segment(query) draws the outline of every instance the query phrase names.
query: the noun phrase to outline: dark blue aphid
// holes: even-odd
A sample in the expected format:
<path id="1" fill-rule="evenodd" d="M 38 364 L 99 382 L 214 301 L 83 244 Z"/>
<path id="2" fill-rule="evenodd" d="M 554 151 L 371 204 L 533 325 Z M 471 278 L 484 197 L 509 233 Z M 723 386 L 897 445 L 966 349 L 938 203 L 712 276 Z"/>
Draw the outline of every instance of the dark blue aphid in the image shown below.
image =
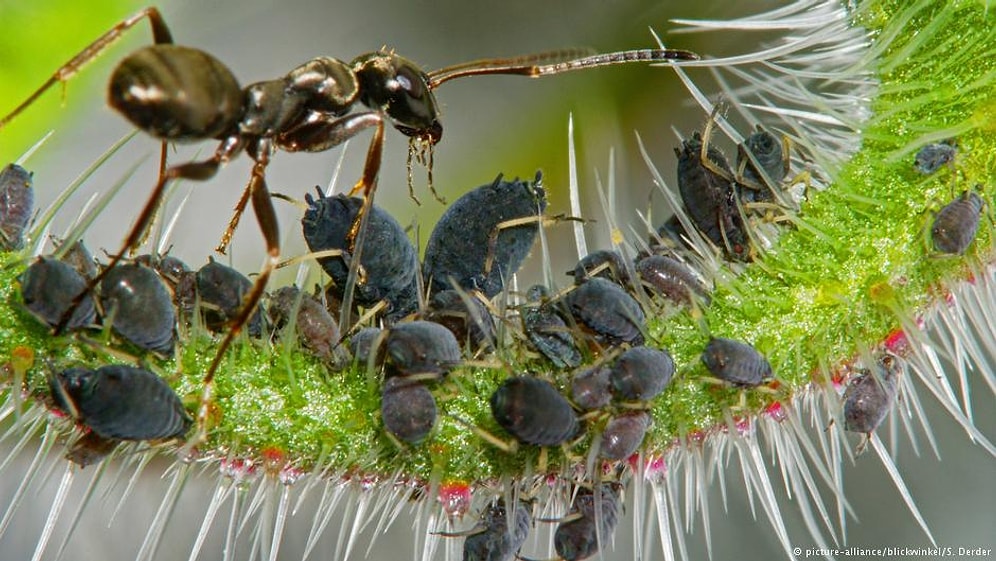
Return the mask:
<path id="1" fill-rule="evenodd" d="M 578 490 L 568 515 L 572 519 L 559 525 L 554 534 L 555 549 L 559 557 L 565 561 L 579 561 L 595 555 L 600 550 L 599 535 L 604 542 L 610 542 L 619 518 L 622 485 L 618 483 L 603 483 L 598 486 L 598 498 L 592 489 L 582 488 Z M 596 502 L 600 507 L 596 513 Z"/>
<path id="2" fill-rule="evenodd" d="M 661 393 L 671 380 L 675 370 L 675 364 L 671 356 L 666 351 L 642 346 L 628 349 L 618 357 L 611 367 L 609 378 L 613 394 L 619 399 L 630 401 L 649 401 Z"/>
<path id="3" fill-rule="evenodd" d="M 711 338 L 701 356 L 701 360 L 713 375 L 735 386 L 742 387 L 756 387 L 773 378 L 773 373 L 769 362 L 752 346 L 743 342 L 722 338 Z"/>
<path id="4" fill-rule="evenodd" d="M 547 301 L 548 291 L 543 285 L 537 285 L 530 288 L 527 292 L 528 303 L 522 307 L 520 311 L 524 332 L 534 348 L 560 369 L 576 368 L 581 363 L 582 357 L 578 349 L 571 329 L 554 307 L 558 304 Z"/>
<path id="5" fill-rule="evenodd" d="M 742 202 L 765 202 L 773 199 L 771 189 L 778 187 L 788 172 L 782 142 L 773 134 L 758 125 L 756 130 L 748 136 L 738 150 L 737 167 L 739 171 L 738 184 L 738 192 Z M 766 175 L 774 184 L 770 185 L 765 181 L 747 155 L 748 150 L 757 159 Z"/>
<path id="6" fill-rule="evenodd" d="M 621 461 L 628 458 L 637 451 L 643 440 L 647 431 L 651 425 L 652 421 L 650 414 L 645 411 L 633 411 L 612 417 L 608 422 L 602 432 L 598 456 L 611 461 Z"/>
<path id="7" fill-rule="evenodd" d="M 746 261 L 750 259 L 750 249 L 743 219 L 737 207 L 732 172 L 725 156 L 713 146 L 707 147 L 707 157 L 713 170 L 702 164 L 701 153 L 704 140 L 697 131 L 692 137 L 683 141 L 681 149 L 674 149 L 678 158 L 677 177 L 679 192 L 690 220 L 716 246 L 723 249 L 726 256 L 731 260 Z"/>
<path id="8" fill-rule="evenodd" d="M 964 191 L 961 196 L 941 209 L 936 215 L 931 229 L 933 245 L 938 252 L 950 254 L 963 254 L 974 239 L 977 232 L 984 201 L 980 195 L 971 191 Z"/>
<path id="9" fill-rule="evenodd" d="M 63 262 L 43 255 L 33 262 L 18 278 L 21 285 L 22 297 L 27 308 L 42 321 L 53 328 L 58 324 L 76 296 L 85 290 L 86 282 L 75 269 Z M 94 301 L 90 295 L 86 294 L 74 310 L 66 325 L 68 331 L 93 324 L 96 316 Z"/>
<path id="10" fill-rule="evenodd" d="M 463 561 L 513 561 L 527 538 L 532 524 L 532 517 L 529 504 L 522 501 L 517 502 L 514 514 L 514 520 L 510 520 L 503 500 L 499 500 L 484 509 L 477 524 L 465 540 L 463 551 Z"/>
<path id="11" fill-rule="evenodd" d="M 384 345 L 389 376 L 431 375 L 436 376 L 443 376 L 462 361 L 460 347 L 451 331 L 438 323 L 417 320 L 396 324 L 388 330 Z"/>
<path id="12" fill-rule="evenodd" d="M 467 290 L 479 290 L 489 299 L 503 291 L 505 284 L 519 268 L 533 246 L 540 226 L 539 219 L 546 207 L 546 195 L 541 183 L 541 175 L 538 171 L 534 181 L 503 181 L 500 174 L 493 182 L 474 189 L 453 202 L 438 221 L 428 240 L 424 257 L 423 274 L 432 292 L 458 287 Z"/>
<path id="13" fill-rule="evenodd" d="M 34 196 L 32 185 L 32 174 L 17 164 L 8 164 L 0 173 L 0 250 L 17 250 L 23 247 L 23 235 L 30 221 L 33 210 Z"/>
<path id="14" fill-rule="evenodd" d="M 154 374 L 144 369 L 121 365 L 110 365 L 91 370 L 86 368 L 74 367 L 49 375 L 50 390 L 57 406 L 68 413 L 103 438 L 123 440 L 153 440 L 180 437 L 186 433 L 192 421 L 186 412 L 179 397 L 164 381 Z"/>
<path id="15" fill-rule="evenodd" d="M 162 354 L 171 354 L 174 347 L 174 332 L 176 317 L 171 296 L 164 283 L 153 270 L 143 265 L 133 264 L 123 264 L 115 267 L 106 274 L 100 285 L 100 300 L 105 318 L 111 319 L 111 326 L 115 332 L 136 346 Z"/>
<path id="16" fill-rule="evenodd" d="M 577 434 L 579 426 L 576 414 L 568 401 L 548 381 L 528 376 L 520 376 L 506 379 L 490 398 L 491 409 L 494 417 L 500 426 L 522 443 L 543 446 L 555 446 L 567 442 Z"/>
<path id="17" fill-rule="evenodd" d="M 385 380 L 382 393 L 381 414 L 385 429 L 400 440 L 410 444 L 417 444 L 426 438 L 435 424 L 437 414 L 436 404 L 432 393 L 420 381 L 397 377 L 390 377 Z"/>
<path id="18" fill-rule="evenodd" d="M 577 287 L 565 296 L 566 302 L 575 321 L 593 333 L 596 341 L 601 344 L 613 345 L 624 343 L 642 346 L 646 329 L 644 312 L 637 301 L 618 285 L 605 279 L 595 277 Z"/>
<path id="19" fill-rule="evenodd" d="M 355 286 L 354 300 L 359 306 L 371 307 L 384 300 L 388 306 L 386 313 L 391 322 L 417 310 L 417 275 L 419 270 L 417 252 L 404 230 L 395 219 L 375 204 L 369 213 L 360 259 L 360 268 Z M 305 200 L 309 207 L 302 220 L 303 233 L 308 246 L 312 252 L 339 250 L 341 255 L 318 258 L 318 262 L 332 279 L 336 296 L 341 299 L 344 294 L 356 241 L 351 238 L 351 229 L 363 204 L 363 199 L 341 195 L 327 197 L 319 191 L 317 200 L 307 193 Z"/>
<path id="20" fill-rule="evenodd" d="M 898 365 L 896 359 L 888 355 L 884 355 L 877 362 L 875 374 L 870 370 L 864 369 L 856 376 L 852 378 L 843 396 L 844 428 L 849 431 L 870 435 L 883 421 L 894 403 L 897 390 Z"/>
<path id="21" fill-rule="evenodd" d="M 958 149 L 954 141 L 949 140 L 944 142 L 927 144 L 918 151 L 915 157 L 914 167 L 920 173 L 926 175 L 932 174 L 945 165 L 952 165 L 957 154 Z"/>
<path id="22" fill-rule="evenodd" d="M 196 288 L 196 296 L 199 301 L 205 324 L 210 330 L 217 332 L 226 330 L 232 320 L 236 318 L 243 306 L 245 297 L 252 287 L 252 281 L 235 269 L 221 264 L 212 259 L 198 271 L 195 276 Z M 261 338 L 263 330 L 263 321 L 260 307 L 256 308 L 246 325 L 249 336 Z"/>

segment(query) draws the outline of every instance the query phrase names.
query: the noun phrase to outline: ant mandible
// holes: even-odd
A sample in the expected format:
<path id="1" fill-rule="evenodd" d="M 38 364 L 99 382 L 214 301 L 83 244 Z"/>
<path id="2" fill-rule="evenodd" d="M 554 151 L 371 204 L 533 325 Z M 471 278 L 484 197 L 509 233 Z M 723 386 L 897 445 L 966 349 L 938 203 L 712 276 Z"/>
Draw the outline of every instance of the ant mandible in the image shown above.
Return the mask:
<path id="1" fill-rule="evenodd" d="M 360 55 L 349 63 L 330 57 L 317 57 L 295 68 L 285 76 L 240 87 L 232 72 L 218 59 L 202 50 L 174 44 L 169 27 L 156 7 L 147 7 L 115 25 L 55 72 L 37 91 L 0 121 L 1 129 L 53 85 L 66 81 L 136 24 L 147 18 L 151 26 L 154 43 L 133 52 L 120 62 L 109 79 L 109 104 L 138 128 L 163 141 L 158 181 L 122 245 L 99 275 L 91 280 L 55 328 L 56 335 L 64 331 L 74 308 L 129 251 L 135 251 L 145 238 L 168 184 L 175 179 L 207 180 L 236 155 L 245 151 L 254 162 L 251 175 L 216 251 L 224 254 L 243 211 L 250 200 L 266 244 L 268 257 L 206 373 L 193 445 L 203 439 L 215 374 L 228 347 L 252 315 L 279 260 L 278 225 L 264 173 L 274 151 L 297 152 L 321 152 L 335 147 L 365 130 L 373 128 L 362 175 L 349 194 L 363 193 L 365 202 L 349 233 L 353 244 L 372 202 L 383 151 L 385 120 L 410 139 L 408 162 L 410 190 L 412 158 L 426 162 L 431 189 L 432 147 L 441 139 L 442 129 L 433 90 L 449 80 L 474 75 L 503 74 L 537 77 L 590 68 L 633 62 L 696 60 L 698 55 L 684 50 L 646 49 L 584 56 L 580 51 L 562 51 L 512 58 L 471 61 L 426 73 L 409 60 L 385 50 Z M 211 140 L 220 141 L 211 158 L 165 166 L 166 143 Z"/>

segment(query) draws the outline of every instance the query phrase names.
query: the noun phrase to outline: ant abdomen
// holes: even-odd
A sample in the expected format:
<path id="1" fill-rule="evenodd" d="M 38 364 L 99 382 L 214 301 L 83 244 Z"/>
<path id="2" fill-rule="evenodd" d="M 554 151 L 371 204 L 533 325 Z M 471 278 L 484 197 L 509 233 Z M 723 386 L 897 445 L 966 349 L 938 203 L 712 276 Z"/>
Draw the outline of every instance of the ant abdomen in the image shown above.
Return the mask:
<path id="1" fill-rule="evenodd" d="M 171 44 L 155 44 L 139 49 L 122 60 L 112 74 L 109 87 L 109 104 L 140 129 L 158 138 L 180 141 L 194 141 L 209 138 L 219 138 L 229 133 L 241 117 L 243 109 L 243 92 L 231 71 L 215 57 L 199 49 Z"/>

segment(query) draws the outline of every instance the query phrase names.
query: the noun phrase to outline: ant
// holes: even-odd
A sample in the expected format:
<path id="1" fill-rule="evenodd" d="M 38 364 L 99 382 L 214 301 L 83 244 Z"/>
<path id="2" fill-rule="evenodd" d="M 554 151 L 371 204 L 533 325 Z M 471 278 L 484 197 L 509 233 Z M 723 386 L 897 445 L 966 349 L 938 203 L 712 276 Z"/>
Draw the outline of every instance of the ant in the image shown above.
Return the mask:
<path id="1" fill-rule="evenodd" d="M 254 162 L 250 177 L 216 251 L 224 254 L 241 216 L 250 200 L 265 241 L 268 257 L 207 371 L 197 419 L 198 433 L 192 443 L 203 439 L 215 374 L 228 347 L 253 314 L 279 258 L 278 223 L 264 176 L 274 152 L 323 152 L 369 129 L 374 129 L 361 177 L 349 195 L 363 194 L 365 204 L 350 229 L 350 243 L 354 246 L 372 205 L 383 149 L 385 120 L 410 139 L 408 162 L 410 191 L 413 158 L 426 165 L 431 188 L 432 148 L 443 134 L 433 90 L 448 81 L 469 76 L 499 74 L 539 77 L 577 70 L 634 62 L 697 60 L 697 54 L 685 50 L 645 49 L 593 55 L 571 50 L 508 58 L 483 59 L 425 72 L 409 60 L 385 49 L 360 55 L 349 63 L 330 57 L 317 57 L 291 70 L 286 76 L 241 87 L 231 71 L 219 60 L 203 50 L 175 44 L 167 24 L 157 8 L 147 7 L 115 25 L 56 71 L 37 91 L 0 121 L 1 129 L 56 83 L 63 83 L 144 19 L 152 27 L 153 43 L 128 55 L 116 67 L 109 81 L 109 104 L 135 126 L 162 141 L 158 180 L 125 240 L 103 271 L 88 283 L 55 327 L 55 335 L 65 331 L 74 310 L 127 252 L 134 252 L 143 242 L 168 184 L 175 179 L 208 180 L 229 161 L 244 151 Z M 166 167 L 166 143 L 212 140 L 220 141 L 212 157 Z"/>

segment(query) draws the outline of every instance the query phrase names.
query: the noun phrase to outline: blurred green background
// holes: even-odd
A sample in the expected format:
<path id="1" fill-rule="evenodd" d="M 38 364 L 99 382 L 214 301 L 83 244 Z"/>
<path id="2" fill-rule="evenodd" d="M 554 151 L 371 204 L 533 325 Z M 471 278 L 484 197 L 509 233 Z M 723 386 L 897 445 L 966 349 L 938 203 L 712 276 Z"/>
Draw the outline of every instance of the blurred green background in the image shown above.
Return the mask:
<path id="1" fill-rule="evenodd" d="M 177 41 L 207 50 L 229 65 L 242 83 L 275 77 L 318 54 L 345 59 L 386 46 L 431 69 L 481 57 L 506 56 L 578 46 L 608 51 L 652 46 L 649 26 L 661 33 L 669 45 L 715 56 L 754 50 L 764 38 L 756 34 L 667 35 L 669 18 L 728 18 L 769 9 L 781 2 L 554 1 L 458 2 L 368 0 L 281 2 L 209 0 L 200 2 L 180 1 L 160 5 Z M 531 177 L 537 168 L 544 170 L 553 213 L 567 212 L 567 118 L 573 112 L 587 216 L 602 220 L 594 187 L 594 168 L 606 179 L 610 147 L 615 150 L 621 221 L 637 224 L 634 209 L 647 210 L 654 187 L 637 151 L 633 130 L 639 131 L 666 181 L 673 181 L 675 130 L 687 135 L 705 119 L 669 70 L 631 65 L 536 80 L 513 77 L 468 78 L 449 83 L 438 89 L 445 133 L 436 153 L 435 185 L 449 201 L 500 173 Z M 57 132 L 30 162 L 43 206 L 115 140 L 131 129 L 103 103 L 106 78 L 117 59 L 151 39 L 144 23 L 69 84 L 64 97 L 57 87 L 0 135 L 0 159 L 13 160 L 48 128 Z M 944 463 L 928 454 L 918 459 L 905 447 L 896 461 L 941 546 L 992 546 L 996 526 L 992 461 L 936 408 L 929 407 Z M 61 64 L 115 22 L 142 6 L 132 2 L 0 2 L 0 113 L 16 105 Z M 848 543 L 859 547 L 925 545 L 926 541 L 872 454 L 866 454 L 846 474 L 848 497 L 861 522 L 848 522 Z M 243 156 L 211 181 L 196 185 L 174 239 L 175 253 L 194 267 L 206 261 L 247 178 L 249 160 Z M 86 191 L 67 206 L 75 211 L 92 192 L 112 185 L 132 162 L 145 158 L 143 166 L 86 239 L 91 249 L 114 250 L 154 181 L 158 143 L 140 135 L 97 173 Z M 150 473 L 138 490 L 147 500 L 129 499 L 130 512 L 107 530 L 108 508 L 96 508 L 83 519 L 69 559 L 132 559 L 166 487 Z M 714 559 L 776 559 L 784 556 L 766 519 L 752 520 L 738 473 L 731 470 L 729 508 L 725 512 L 718 488 L 712 490 L 710 509 Z M 390 129 L 377 200 L 404 223 L 419 223 L 422 241 L 443 207 L 427 193 L 423 171 L 416 169 L 415 187 L 424 204 L 417 208 L 407 195 L 405 172 L 406 139 Z M 271 190 L 298 197 L 329 180 L 340 150 L 319 154 L 278 154 L 268 172 Z M 159 559 L 186 559 L 214 480 L 213 475 L 187 489 L 158 555 Z M 25 559 L 33 548 L 52 497 L 42 494 L 25 505 L 3 539 L 1 559 Z M 246 272 L 258 267 L 262 253 L 259 231 L 247 215 L 233 244 L 233 263 Z M 388 537 L 378 537 L 372 559 L 409 558 L 412 538 L 403 514 Z M 296 207 L 278 204 L 286 256 L 302 254 Z M 556 258 L 554 272 L 566 270 L 575 254 L 568 226 L 558 226 L 548 232 Z M 281 558 L 294 559 L 311 522 L 306 511 L 291 519 Z M 358 177 L 369 136 L 363 135 L 349 147 L 340 184 L 348 186 Z M 605 559 L 633 559 L 632 514 L 625 518 Z M 814 547 L 791 503 L 781 505 L 794 545 Z M 0 485 L 0 499 L 11 496 L 28 463 L 17 460 Z M 992 438 L 996 421 L 991 401 L 977 405 L 977 424 Z M 689 541 L 691 559 L 705 559 L 702 522 L 696 517 Z M 178 147 L 173 162 L 210 154 L 213 144 Z M 216 528 L 203 559 L 220 558 L 220 528 Z M 603 225 L 590 227 L 589 246 L 607 246 Z M 61 215 L 53 232 L 61 232 L 76 216 L 71 212 Z M 652 549 L 647 559 L 661 559 L 660 549 Z M 654 215 L 664 218 L 658 195 Z M 339 529 L 330 527 L 330 543 Z"/>

